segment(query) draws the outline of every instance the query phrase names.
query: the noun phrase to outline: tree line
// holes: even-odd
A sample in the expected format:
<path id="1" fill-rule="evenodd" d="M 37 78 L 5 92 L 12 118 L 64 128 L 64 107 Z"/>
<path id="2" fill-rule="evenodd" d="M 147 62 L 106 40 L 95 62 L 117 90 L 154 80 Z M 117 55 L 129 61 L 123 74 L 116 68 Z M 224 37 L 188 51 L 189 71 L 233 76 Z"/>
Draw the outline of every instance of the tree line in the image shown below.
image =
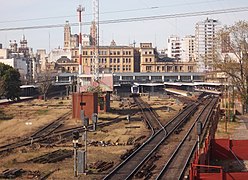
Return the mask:
<path id="1" fill-rule="evenodd" d="M 227 78 L 226 83 L 228 87 L 232 86 L 235 92 L 236 96 L 240 98 L 243 106 L 243 113 L 248 113 L 248 21 L 240 21 L 230 26 L 226 26 L 220 30 L 219 35 L 217 38 L 217 42 L 223 46 L 227 48 L 228 52 L 234 54 L 234 56 L 230 56 L 226 52 L 224 56 L 217 52 L 215 62 L 216 68 L 225 73 Z"/>
<path id="2" fill-rule="evenodd" d="M 12 100 L 19 100 L 20 98 L 20 88 L 21 84 L 20 75 L 19 71 L 8 65 L 1 63 L 0 64 L 0 97 L 5 96 L 3 97 Z"/>

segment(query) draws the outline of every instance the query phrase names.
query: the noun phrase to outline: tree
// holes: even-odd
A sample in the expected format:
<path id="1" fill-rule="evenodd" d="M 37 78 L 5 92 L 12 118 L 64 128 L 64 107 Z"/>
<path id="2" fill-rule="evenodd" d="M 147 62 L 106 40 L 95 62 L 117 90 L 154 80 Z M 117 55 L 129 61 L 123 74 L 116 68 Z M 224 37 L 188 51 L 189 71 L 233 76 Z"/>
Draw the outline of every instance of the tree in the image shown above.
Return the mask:
<path id="1" fill-rule="evenodd" d="M 52 84 L 54 79 L 53 78 L 51 74 L 51 73 L 46 72 L 44 73 L 39 74 L 38 80 L 39 90 L 42 95 L 43 93 L 43 98 L 46 102 L 47 98 L 47 95 L 48 91 Z"/>
<path id="2" fill-rule="evenodd" d="M 19 71 L 8 65 L 6 65 L 2 63 L 0 63 L 0 94 L 1 96 L 5 96 L 8 99 L 15 100 L 19 100 L 20 98 L 20 88 L 21 84 Z"/>
<path id="3" fill-rule="evenodd" d="M 215 62 L 216 67 L 226 74 L 229 82 L 234 86 L 238 94 L 240 95 L 245 112 L 248 112 L 248 22 L 244 21 L 240 21 L 229 27 L 225 27 L 221 30 L 217 39 L 218 44 L 220 44 L 222 48 L 225 47 L 226 54 L 220 53 L 220 51 L 217 52 Z"/>
<path id="4" fill-rule="evenodd" d="M 2 77 L 0 75 L 0 97 L 4 95 L 5 90 L 4 85 L 4 81 Z"/>

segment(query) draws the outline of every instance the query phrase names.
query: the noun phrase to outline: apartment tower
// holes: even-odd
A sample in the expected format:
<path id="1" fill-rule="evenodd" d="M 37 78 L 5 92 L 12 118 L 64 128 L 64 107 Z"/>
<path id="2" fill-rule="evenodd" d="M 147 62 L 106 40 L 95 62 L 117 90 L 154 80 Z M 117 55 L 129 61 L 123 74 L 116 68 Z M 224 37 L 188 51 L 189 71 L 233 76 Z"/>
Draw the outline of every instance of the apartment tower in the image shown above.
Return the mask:
<path id="1" fill-rule="evenodd" d="M 216 34 L 219 29 L 220 24 L 218 20 L 210 19 L 207 18 L 206 20 L 197 23 L 195 27 L 195 52 L 196 60 L 199 72 L 209 71 L 213 71 L 214 69 L 214 55 L 216 46 L 215 45 L 215 40 Z"/>

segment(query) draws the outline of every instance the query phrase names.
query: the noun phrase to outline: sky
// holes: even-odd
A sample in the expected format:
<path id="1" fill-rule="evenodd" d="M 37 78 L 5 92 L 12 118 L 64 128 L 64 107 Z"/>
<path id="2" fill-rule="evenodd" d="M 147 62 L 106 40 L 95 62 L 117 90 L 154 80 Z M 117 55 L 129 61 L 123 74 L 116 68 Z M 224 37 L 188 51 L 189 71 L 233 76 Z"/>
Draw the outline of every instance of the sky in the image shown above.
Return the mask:
<path id="1" fill-rule="evenodd" d="M 109 45 L 113 39 L 117 45 L 129 45 L 136 41 L 136 47 L 142 42 L 152 42 L 154 47 L 159 49 L 163 49 L 167 47 L 167 38 L 171 35 L 179 35 L 181 38 L 186 35 L 194 35 L 195 28 L 195 24 L 200 21 L 210 18 L 219 20 L 222 26 L 227 25 L 231 25 L 240 20 L 247 20 L 248 16 L 248 0 L 204 0 L 150 0 L 99 0 L 100 21 L 115 20 L 114 23 L 100 24 L 100 45 Z M 28 45 L 35 51 L 38 49 L 45 49 L 49 51 L 55 48 L 63 47 L 63 26 L 67 20 L 71 23 L 78 23 L 78 18 L 76 10 L 80 4 L 85 8 L 83 15 L 83 22 L 87 24 L 93 20 L 93 13 L 92 0 L 7 0 L 9 1 L 0 0 L 0 42 L 5 49 L 9 46 L 9 41 L 17 40 L 18 43 L 24 34 L 28 41 Z M 238 11 L 230 13 L 192 16 L 175 17 L 176 14 L 181 14 L 188 13 L 192 15 L 198 12 L 213 11 L 227 9 L 232 8 L 246 8 L 247 10 L 242 12 Z M 62 27 L 50 28 L 40 28 L 28 29 L 24 27 L 46 26 L 48 25 L 62 25 Z M 154 16 L 164 17 L 163 19 L 159 18 L 152 18 L 152 20 L 147 20 L 143 18 L 139 21 L 130 20 L 131 18 L 150 17 Z M 90 29 L 90 25 L 83 25 L 82 29 L 84 34 L 89 34 Z M 78 33 L 78 27 L 72 25 L 72 34 Z M 19 30 L 5 30 L 10 28 L 19 28 Z M 121 22 L 122 19 L 129 19 L 129 22 Z M 171 15 L 169 19 L 167 15 Z"/>

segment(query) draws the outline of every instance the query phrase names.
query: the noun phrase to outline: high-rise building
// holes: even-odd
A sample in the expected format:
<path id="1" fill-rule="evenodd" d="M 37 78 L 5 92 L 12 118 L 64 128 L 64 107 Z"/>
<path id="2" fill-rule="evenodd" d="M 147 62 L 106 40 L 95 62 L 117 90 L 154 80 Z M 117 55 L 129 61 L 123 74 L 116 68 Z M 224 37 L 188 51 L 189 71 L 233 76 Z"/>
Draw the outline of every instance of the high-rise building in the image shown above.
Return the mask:
<path id="1" fill-rule="evenodd" d="M 175 58 L 177 60 L 181 60 L 181 44 L 180 37 L 175 35 L 171 35 L 168 39 L 167 43 L 168 49 L 168 57 Z"/>
<path id="2" fill-rule="evenodd" d="M 207 18 L 206 20 L 197 23 L 195 27 L 195 52 L 196 60 L 198 67 L 198 71 L 202 72 L 205 71 L 210 71 L 214 70 L 214 58 L 215 42 L 216 34 L 219 29 L 220 24 L 218 20 L 210 19 Z"/>
<path id="3" fill-rule="evenodd" d="M 195 36 L 189 35 L 181 39 L 181 61 L 186 62 L 191 62 L 195 61 L 195 55 L 194 57 L 195 49 Z"/>

